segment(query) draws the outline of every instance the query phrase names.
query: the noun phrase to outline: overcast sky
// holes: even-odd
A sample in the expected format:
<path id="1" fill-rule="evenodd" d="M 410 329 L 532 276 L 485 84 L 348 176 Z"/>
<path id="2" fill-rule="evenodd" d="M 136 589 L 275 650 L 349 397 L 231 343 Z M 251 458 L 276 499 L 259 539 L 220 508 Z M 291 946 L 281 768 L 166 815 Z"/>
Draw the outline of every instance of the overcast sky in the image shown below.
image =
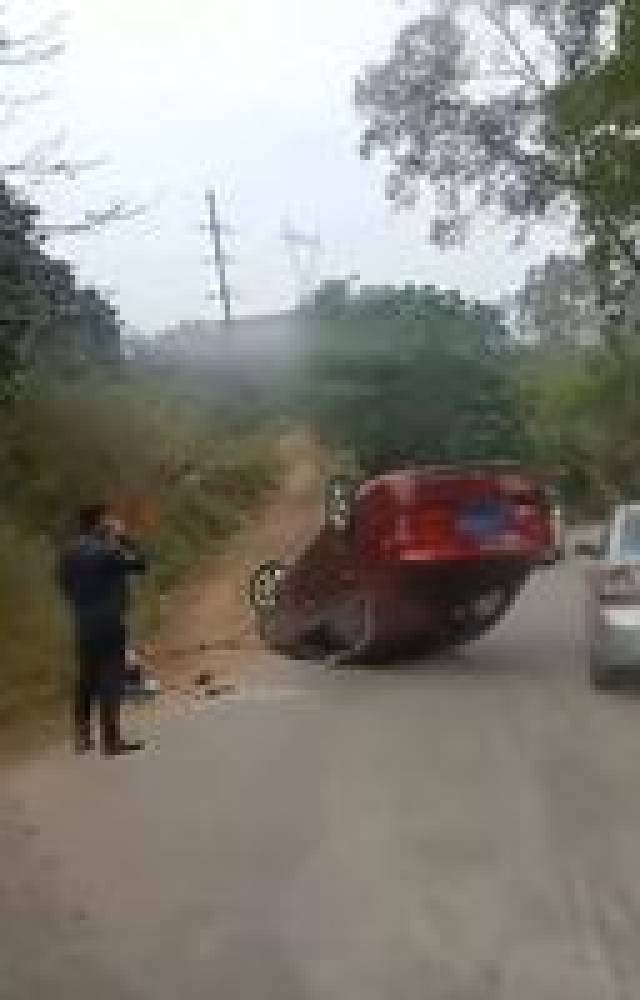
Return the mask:
<path id="1" fill-rule="evenodd" d="M 216 315 L 217 306 L 205 297 L 212 283 L 205 259 L 210 250 L 201 227 L 206 220 L 205 191 L 209 184 L 218 189 L 223 219 L 237 231 L 228 246 L 235 262 L 229 275 L 237 295 L 234 311 L 249 314 L 276 310 L 291 303 L 295 290 L 290 264 L 279 234 L 282 217 L 322 237 L 319 277 L 358 272 L 365 283 L 415 281 L 460 288 L 464 293 L 490 299 L 518 285 L 528 262 L 544 257 L 545 241 L 516 254 L 499 230 L 480 229 L 468 250 L 443 254 L 427 243 L 428 206 L 399 214 L 384 200 L 384 162 L 362 163 L 357 154 L 359 123 L 351 103 L 353 77 L 366 62 L 384 55 L 411 8 L 389 0 L 100 0 L 65 0 L 67 51 L 47 77 L 55 95 L 37 119 L 39 133 L 67 129 L 69 151 L 80 156 L 108 155 L 109 166 L 84 176 L 81 182 L 41 192 L 49 217 L 64 220 L 105 202 L 111 195 L 152 204 L 148 216 L 91 235 L 58 241 L 55 250 L 71 259 L 82 279 L 112 290 L 125 320 L 147 331 L 179 321 Z"/>

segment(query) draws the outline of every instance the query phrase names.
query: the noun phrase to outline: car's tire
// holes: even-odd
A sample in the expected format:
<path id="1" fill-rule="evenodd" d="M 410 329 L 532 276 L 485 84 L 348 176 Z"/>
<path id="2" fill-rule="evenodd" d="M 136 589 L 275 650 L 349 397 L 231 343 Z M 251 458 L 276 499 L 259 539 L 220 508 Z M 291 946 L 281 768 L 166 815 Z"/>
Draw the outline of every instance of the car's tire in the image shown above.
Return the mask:
<path id="1" fill-rule="evenodd" d="M 328 482 L 325 489 L 325 524 L 332 530 L 338 534 L 343 535 L 349 534 L 353 526 L 355 497 L 355 484 L 348 476 L 333 476 Z"/>
<path id="2" fill-rule="evenodd" d="M 611 678 L 607 671 L 598 670 L 591 673 L 590 679 L 592 688 L 598 692 L 608 692 L 611 688 Z"/>
<path id="3" fill-rule="evenodd" d="M 589 662 L 589 676 L 591 687 L 595 690 L 601 692 L 608 691 L 612 685 L 612 672 L 600 664 L 591 656 Z"/>

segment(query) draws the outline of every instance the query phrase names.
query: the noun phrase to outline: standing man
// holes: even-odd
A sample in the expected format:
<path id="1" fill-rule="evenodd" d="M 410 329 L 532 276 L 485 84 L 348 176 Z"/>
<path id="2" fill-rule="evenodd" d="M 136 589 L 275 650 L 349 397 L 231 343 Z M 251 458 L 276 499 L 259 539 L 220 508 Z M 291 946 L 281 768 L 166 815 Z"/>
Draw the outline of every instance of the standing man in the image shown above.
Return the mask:
<path id="1" fill-rule="evenodd" d="M 120 736 L 120 706 L 127 637 L 127 617 L 129 602 L 129 575 L 143 573 L 147 568 L 147 561 L 138 548 L 127 536 L 123 524 L 111 516 L 107 506 L 84 507 L 79 513 L 77 533 L 61 554 L 58 571 L 59 583 L 74 612 L 77 664 L 74 700 L 74 715 L 76 752 L 83 754 L 92 749 L 91 728 L 92 703 L 97 696 L 100 703 L 101 748 L 104 756 L 112 757 L 140 749 L 142 744 L 125 743 Z"/>

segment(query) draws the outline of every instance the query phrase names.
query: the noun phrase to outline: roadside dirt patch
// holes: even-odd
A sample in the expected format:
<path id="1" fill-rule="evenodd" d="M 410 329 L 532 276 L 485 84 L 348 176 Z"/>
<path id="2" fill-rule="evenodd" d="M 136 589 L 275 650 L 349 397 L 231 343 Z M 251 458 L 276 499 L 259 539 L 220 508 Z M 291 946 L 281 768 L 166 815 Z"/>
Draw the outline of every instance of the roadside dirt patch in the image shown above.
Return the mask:
<path id="1" fill-rule="evenodd" d="M 202 698 L 215 697 L 217 692 L 227 690 L 230 684 L 241 683 L 256 675 L 265 676 L 270 659 L 256 636 L 248 602 L 247 585 L 251 571 L 265 559 L 291 557 L 303 547 L 322 523 L 323 486 L 331 467 L 331 459 L 325 450 L 305 430 L 285 434 L 278 444 L 283 471 L 281 485 L 268 499 L 263 509 L 236 535 L 222 555 L 202 566 L 185 585 L 172 595 L 165 606 L 161 628 L 149 648 L 150 656 L 166 697 L 197 692 Z"/>

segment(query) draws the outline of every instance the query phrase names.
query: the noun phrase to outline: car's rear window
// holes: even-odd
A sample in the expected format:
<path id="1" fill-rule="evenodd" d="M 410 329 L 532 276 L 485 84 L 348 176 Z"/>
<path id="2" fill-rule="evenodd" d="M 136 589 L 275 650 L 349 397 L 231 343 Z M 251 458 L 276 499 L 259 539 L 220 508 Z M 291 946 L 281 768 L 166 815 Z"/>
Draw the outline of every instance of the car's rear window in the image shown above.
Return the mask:
<path id="1" fill-rule="evenodd" d="M 629 559 L 640 560 L 640 514 L 628 514 L 624 521 L 620 537 L 620 554 L 623 559 Z"/>

